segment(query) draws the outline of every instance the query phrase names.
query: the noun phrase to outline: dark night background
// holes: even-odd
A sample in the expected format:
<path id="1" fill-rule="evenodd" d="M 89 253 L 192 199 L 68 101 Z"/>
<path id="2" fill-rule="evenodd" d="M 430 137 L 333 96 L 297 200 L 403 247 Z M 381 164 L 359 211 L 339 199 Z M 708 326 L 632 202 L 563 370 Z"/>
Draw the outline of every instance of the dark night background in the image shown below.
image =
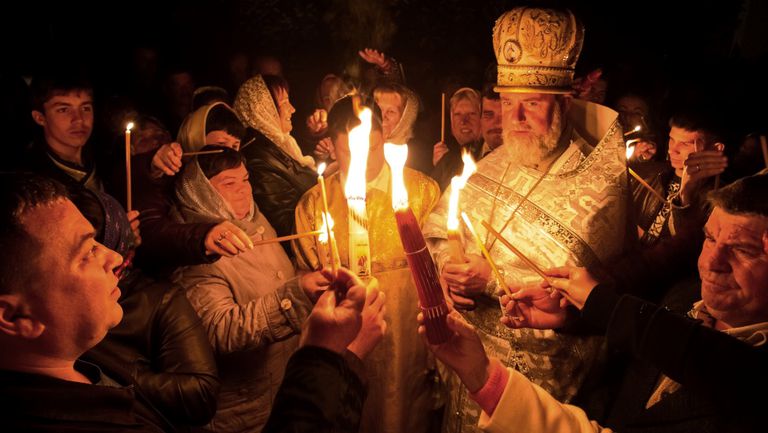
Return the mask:
<path id="1" fill-rule="evenodd" d="M 286 76 L 292 87 L 291 98 L 299 110 L 293 124 L 303 123 L 303 116 L 311 109 L 314 89 L 323 75 L 360 64 L 356 51 L 366 46 L 383 50 L 403 63 L 408 84 L 422 96 L 428 119 L 439 106 L 440 90 L 456 84 L 480 87 L 487 64 L 494 60 L 491 45 L 492 24 L 503 11 L 520 4 L 568 6 L 585 23 L 586 35 L 577 75 L 602 67 L 609 84 L 609 95 L 627 87 L 639 88 L 653 96 L 653 109 L 665 114 L 675 103 L 692 104 L 702 100 L 723 104 L 723 114 L 740 133 L 764 127 L 768 112 L 763 104 L 768 95 L 765 70 L 768 47 L 768 2 L 753 0 L 682 1 L 540 1 L 378 0 L 257 0 L 157 1 L 137 0 L 92 4 L 23 2 L 2 15 L 3 73 L 30 76 L 53 61 L 88 65 L 101 93 L 125 90 L 131 79 L 132 49 L 145 45 L 160 50 L 161 67 L 184 65 L 193 69 L 197 85 L 224 84 L 228 58 L 235 52 L 274 54 L 283 61 Z"/>

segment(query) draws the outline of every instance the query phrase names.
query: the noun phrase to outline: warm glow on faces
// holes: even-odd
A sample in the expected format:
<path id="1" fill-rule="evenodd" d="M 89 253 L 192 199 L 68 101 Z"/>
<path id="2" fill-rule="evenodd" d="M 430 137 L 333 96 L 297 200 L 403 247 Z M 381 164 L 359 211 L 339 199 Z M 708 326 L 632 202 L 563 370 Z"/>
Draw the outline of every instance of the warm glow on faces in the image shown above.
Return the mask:
<path id="1" fill-rule="evenodd" d="M 34 111 L 33 118 L 35 122 L 44 127 L 44 133 L 46 141 L 53 150 L 59 153 L 59 149 L 70 148 L 82 148 L 86 143 L 92 132 L 94 117 L 92 97 L 87 91 L 70 92 L 65 95 L 56 95 L 44 103 L 43 108 L 44 112 Z M 61 153 L 70 153 L 66 151 Z"/>
<path id="2" fill-rule="evenodd" d="M 690 131 L 678 127 L 672 126 L 669 133 L 669 150 L 668 148 L 670 162 L 675 171 L 678 176 L 682 176 L 685 161 L 691 153 L 711 148 L 711 144 L 709 144 L 705 133 L 697 131 Z"/>
<path id="3" fill-rule="evenodd" d="M 540 136 L 544 136 L 548 131 L 551 125 L 555 108 L 557 107 L 555 95 L 536 93 L 501 93 L 502 124 L 504 131 L 517 136 L 528 137 L 533 135 Z"/>
<path id="4" fill-rule="evenodd" d="M 382 125 L 384 137 L 388 138 L 401 119 L 404 108 L 404 102 L 400 94 L 392 92 L 376 92 L 376 103 L 379 107 L 382 113 Z"/>
<path id="5" fill-rule="evenodd" d="M 481 129 L 483 138 L 492 150 L 498 147 L 502 144 L 502 118 L 501 103 L 500 99 L 491 99 L 483 97 L 482 102 Z"/>
<path id="6" fill-rule="evenodd" d="M 213 145 L 221 147 L 229 148 L 237 151 L 240 147 L 240 139 L 237 138 L 231 135 L 227 132 L 223 130 L 214 130 L 206 134 L 205 141 L 205 145 Z"/>
<path id="7" fill-rule="evenodd" d="M 768 218 L 759 216 L 730 214 L 716 206 L 704 228 L 706 236 L 698 262 L 699 275 L 702 281 L 701 294 L 708 311 L 719 321 L 734 327 L 768 321 Z"/>
<path id="8" fill-rule="evenodd" d="M 232 169 L 224 170 L 210 179 L 210 183 L 228 205 L 238 220 L 247 217 L 252 207 L 253 200 L 251 187 L 247 170 L 242 163 L 240 166 Z"/>
<path id="9" fill-rule="evenodd" d="M 479 106 L 466 99 L 462 99 L 455 103 L 451 110 L 451 131 L 454 137 L 460 145 L 464 145 L 481 138 L 480 117 Z"/>
<path id="10" fill-rule="evenodd" d="M 292 114 L 296 111 L 290 102 L 288 92 L 282 88 L 278 88 L 275 93 L 277 104 L 277 108 L 282 132 L 286 133 L 290 133 L 292 129 L 292 124 L 291 120 Z"/>
<path id="11" fill-rule="evenodd" d="M 33 318 L 45 324 L 46 328 L 42 335 L 53 353 L 78 356 L 101 340 L 111 328 L 117 325 L 122 318 L 122 309 L 117 301 L 120 296 L 114 269 L 122 263 L 122 256 L 95 241 L 93 227 L 69 200 L 61 200 L 26 211 L 21 221 L 26 230 L 42 247 L 35 264 L 31 264 L 27 272 L 37 272 L 36 284 L 23 294 L 30 306 Z"/>

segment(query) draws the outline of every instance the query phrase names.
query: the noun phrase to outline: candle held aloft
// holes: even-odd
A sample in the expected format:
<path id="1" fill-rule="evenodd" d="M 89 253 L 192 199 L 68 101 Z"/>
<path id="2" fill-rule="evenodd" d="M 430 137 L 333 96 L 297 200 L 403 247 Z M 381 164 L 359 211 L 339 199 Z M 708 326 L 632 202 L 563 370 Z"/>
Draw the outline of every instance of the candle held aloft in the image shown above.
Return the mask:
<path id="1" fill-rule="evenodd" d="M 126 211 L 129 212 L 132 210 L 132 198 L 131 175 L 131 130 L 134 126 L 134 122 L 129 122 L 126 127 L 125 134 L 125 154 L 126 176 Z"/>
<path id="2" fill-rule="evenodd" d="M 367 170 L 367 161 L 370 144 L 369 140 L 372 123 L 372 113 L 370 109 L 366 108 L 359 113 L 361 124 L 351 130 L 348 135 L 350 152 L 350 164 L 345 185 L 345 194 L 348 206 L 349 224 L 349 268 L 352 272 L 361 277 L 371 276 L 371 258 L 368 229 L 368 224 L 366 204 Z"/>
<path id="3" fill-rule="evenodd" d="M 407 146 L 385 143 L 384 148 L 385 157 L 392 171 L 392 203 L 398 230 L 417 290 L 421 310 L 424 316 L 424 321 L 427 339 L 430 344 L 440 344 L 446 342 L 451 334 L 446 324 L 448 309 L 442 289 L 440 285 L 436 267 L 427 246 L 415 216 L 408 206 L 408 197 L 403 178 L 403 169 L 407 156 Z"/>
<path id="4" fill-rule="evenodd" d="M 326 242 L 329 247 L 328 262 L 330 265 L 335 276 L 339 266 L 340 260 L 335 238 L 332 231 L 333 227 L 333 222 L 330 216 L 328 205 L 326 187 L 324 180 L 323 174 L 326 168 L 326 163 L 324 162 L 318 165 L 318 183 L 320 184 L 321 190 L 323 208 L 323 212 L 322 216 L 324 229 L 326 232 Z M 320 255 L 320 261 L 322 266 L 325 256 L 325 255 Z"/>
<path id="5" fill-rule="evenodd" d="M 462 155 L 462 159 L 464 163 L 463 169 L 460 176 L 454 176 L 451 180 L 451 186 L 447 219 L 447 251 L 450 258 L 448 263 L 464 263 L 465 259 L 463 249 L 459 228 L 460 226 L 458 217 L 459 213 L 459 198 L 461 190 L 465 187 L 469 178 L 476 171 L 476 167 L 469 152 L 465 150 Z"/>

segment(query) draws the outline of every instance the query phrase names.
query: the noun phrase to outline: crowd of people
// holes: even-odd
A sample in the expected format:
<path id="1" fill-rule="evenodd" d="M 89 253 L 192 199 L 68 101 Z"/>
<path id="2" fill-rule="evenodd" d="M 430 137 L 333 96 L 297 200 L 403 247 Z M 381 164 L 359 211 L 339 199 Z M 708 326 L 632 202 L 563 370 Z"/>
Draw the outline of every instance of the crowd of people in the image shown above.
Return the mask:
<path id="1" fill-rule="evenodd" d="M 138 83 L 130 95 L 118 95 L 101 113 L 92 83 L 79 68 L 42 70 L 24 91 L 35 132 L 20 127 L 0 178 L 0 415 L 7 431 L 413 432 L 536 431 L 729 432 L 762 431 L 768 332 L 768 170 L 768 150 L 758 133 L 736 139 L 717 113 L 702 105 L 679 107 L 662 123 L 646 94 L 627 90 L 608 102 L 601 71 L 574 77 L 584 38 L 584 25 L 568 10 L 516 7 L 501 15 L 492 30 L 496 62 L 482 89 L 458 87 L 445 99 L 445 136 L 435 143 L 414 128 L 424 102 L 405 80 L 407 66 L 372 48 L 358 52 L 370 69 L 359 83 L 342 74 L 327 73 L 317 86 L 316 110 L 296 123 L 289 84 L 276 57 L 260 57 L 237 82 L 195 87 L 188 72 L 173 73 L 162 95 Z M 428 344 L 422 308 L 392 207 L 392 172 L 383 155 L 386 142 L 410 145 L 403 178 L 411 206 L 435 263 L 447 303 L 448 342 Z M 350 131 L 360 125 L 360 108 L 373 112 L 365 177 L 371 278 L 361 279 L 352 272 L 348 206 L 344 186 L 351 170 Z M 459 227 L 460 258 L 446 225 L 453 178 L 464 170 L 463 154 L 470 154 L 478 166 L 460 195 L 461 209 L 478 229 L 479 241 L 467 226 Z M 331 270 L 328 250 L 314 235 L 283 242 L 264 242 L 283 236 L 321 231 L 328 207 L 342 267 Z M 318 166 L 326 164 L 324 189 L 318 183 Z M 116 148 L 130 136 L 128 156 Z M 129 136 L 122 133 L 129 119 L 135 125 Z"/>

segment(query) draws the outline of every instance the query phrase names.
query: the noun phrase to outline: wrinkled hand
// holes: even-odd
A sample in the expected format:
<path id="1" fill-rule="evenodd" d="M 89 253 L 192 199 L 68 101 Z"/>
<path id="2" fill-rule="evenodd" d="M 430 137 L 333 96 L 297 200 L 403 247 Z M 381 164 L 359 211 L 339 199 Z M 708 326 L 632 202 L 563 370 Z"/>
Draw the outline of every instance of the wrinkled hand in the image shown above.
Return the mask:
<path id="1" fill-rule="evenodd" d="M 181 144 L 174 142 L 161 146 L 156 152 L 152 159 L 150 175 L 157 180 L 164 175 L 173 176 L 178 173 L 182 166 L 182 158 L 183 152 Z"/>
<path id="2" fill-rule="evenodd" d="M 513 328 L 553 329 L 561 327 L 565 324 L 567 313 L 565 300 L 557 292 L 553 292 L 555 296 L 546 289 L 547 284 L 544 282 L 531 285 L 510 288 L 513 293 L 511 297 L 507 295 L 501 296 L 501 302 L 505 315 L 501 317 L 501 322 L 508 327 Z"/>
<path id="3" fill-rule="evenodd" d="M 458 307 L 465 308 L 474 308 L 475 304 L 471 298 L 483 293 L 490 279 L 491 271 L 490 266 L 484 257 L 474 254 L 465 255 L 466 262 L 461 264 L 454 264 L 448 263 L 443 266 L 441 277 L 446 283 L 451 299 Z"/>
<path id="4" fill-rule="evenodd" d="M 436 166 L 441 159 L 449 152 L 449 147 L 443 142 L 437 142 L 433 147 L 433 158 L 432 160 L 433 166 Z"/>
<path id="5" fill-rule="evenodd" d="M 488 371 L 490 364 L 482 343 L 474 327 L 468 323 L 457 311 L 453 310 L 448 314 L 446 322 L 451 334 L 447 342 L 439 345 L 430 345 L 426 339 L 426 330 L 424 323 L 423 313 L 419 313 L 417 318 L 419 325 L 418 332 L 422 337 L 429 348 L 440 361 L 455 371 L 470 392 L 477 392 L 487 381 L 489 376 Z"/>
<path id="6" fill-rule="evenodd" d="M 223 221 L 209 230 L 205 238 L 204 244 L 206 249 L 206 254 L 217 254 L 226 257 L 233 257 L 254 247 L 253 243 L 249 236 L 241 229 L 229 221 Z"/>
<path id="7" fill-rule="evenodd" d="M 366 288 L 363 282 L 348 270 L 340 267 L 335 277 L 330 270 L 324 269 L 323 274 L 332 281 L 331 285 L 319 299 L 304 324 L 304 328 L 301 334 L 299 346 L 318 346 L 341 354 L 356 337 L 361 329 L 362 313 L 366 297 Z"/>
<path id="8" fill-rule="evenodd" d="M 329 287 L 331 280 L 324 275 L 321 271 L 317 271 L 313 272 L 307 272 L 300 277 L 300 285 L 307 297 L 314 303 Z"/>
<path id="9" fill-rule="evenodd" d="M 568 297 L 568 302 L 580 310 L 583 308 L 586 301 L 591 292 L 599 282 L 583 267 L 564 266 L 564 267 L 553 268 L 543 271 L 549 276 L 555 278 L 550 278 L 553 288 L 564 293 Z M 546 282 L 542 284 L 547 288 L 548 286 Z"/>
<path id="10" fill-rule="evenodd" d="M 139 216 L 139 211 L 135 210 L 130 210 L 126 215 L 129 222 L 134 239 L 133 248 L 136 248 L 141 245 L 141 239 L 139 225 L 140 225 Z"/>
<path id="11" fill-rule="evenodd" d="M 315 158 L 319 161 L 328 160 L 336 160 L 336 156 L 334 144 L 329 136 L 318 141 L 314 151 Z M 326 171 L 326 175 L 328 175 L 327 170 Z"/>
<path id="12" fill-rule="evenodd" d="M 326 131 L 328 126 L 327 121 L 327 111 L 323 109 L 317 109 L 307 118 L 306 123 L 307 127 L 310 133 L 315 136 L 324 134 Z"/>
<path id="13" fill-rule="evenodd" d="M 691 203 L 704 181 L 709 178 L 720 174 L 724 172 L 727 165 L 727 159 L 723 154 L 721 150 L 705 150 L 691 153 L 684 163 L 684 170 L 681 178 L 680 197 L 681 204 L 685 206 Z M 715 147 L 725 148 L 721 143 L 717 143 Z"/>
<path id="14" fill-rule="evenodd" d="M 378 284 L 374 278 L 367 286 L 367 292 L 365 304 L 362 313 L 362 326 L 357 336 L 347 348 L 363 361 L 370 352 L 371 352 L 382 339 L 386 332 L 387 324 L 384 318 L 386 313 L 385 298 L 384 292 L 378 290 Z"/>
<path id="15" fill-rule="evenodd" d="M 358 53 L 362 59 L 369 63 L 377 66 L 382 69 L 388 69 L 390 62 L 385 54 L 374 49 L 368 48 L 364 49 L 359 51 Z"/>

